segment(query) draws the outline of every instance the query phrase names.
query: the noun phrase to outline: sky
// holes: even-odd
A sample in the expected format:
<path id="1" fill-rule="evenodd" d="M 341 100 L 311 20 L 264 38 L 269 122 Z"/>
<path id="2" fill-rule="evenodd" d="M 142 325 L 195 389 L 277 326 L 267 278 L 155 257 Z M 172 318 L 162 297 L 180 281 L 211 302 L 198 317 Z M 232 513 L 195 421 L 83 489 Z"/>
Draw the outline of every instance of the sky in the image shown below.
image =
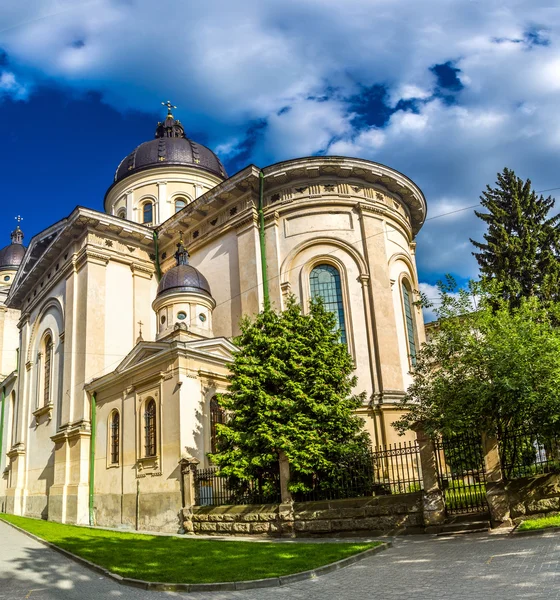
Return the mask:
<path id="1" fill-rule="evenodd" d="M 157 121 L 166 115 L 160 101 L 171 99 L 189 137 L 216 150 L 231 175 L 251 162 L 262 167 L 281 160 L 310 155 L 339 155 L 360 157 L 385 164 L 406 174 L 420 186 L 428 201 L 428 219 L 417 238 L 417 261 L 421 289 L 434 298 L 436 281 L 449 272 L 461 283 L 479 274 L 469 238 L 481 240 L 485 227 L 472 210 L 486 184 L 494 185 L 496 174 L 506 166 L 552 196 L 560 193 L 560 120 L 560 6 L 557 1 L 525 0 L 279 0 L 157 0 L 3 0 L 0 6 L 0 209 L 0 239 L 8 243 L 18 213 L 27 239 L 67 214 L 78 204 L 102 211 L 102 201 L 119 161 L 138 144 L 152 138 Z"/>

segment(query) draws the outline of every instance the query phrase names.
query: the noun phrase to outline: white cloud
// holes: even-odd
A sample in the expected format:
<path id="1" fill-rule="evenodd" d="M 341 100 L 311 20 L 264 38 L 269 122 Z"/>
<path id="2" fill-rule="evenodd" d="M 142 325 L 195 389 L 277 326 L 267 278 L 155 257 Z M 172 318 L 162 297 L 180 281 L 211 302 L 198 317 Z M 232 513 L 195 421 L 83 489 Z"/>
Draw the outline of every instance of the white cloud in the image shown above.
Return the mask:
<path id="1" fill-rule="evenodd" d="M 415 180 L 427 195 L 430 216 L 477 203 L 480 192 L 505 165 L 515 169 L 523 177 L 531 177 L 537 190 L 560 186 L 557 170 L 560 130 L 560 8 L 547 0 L 455 0 L 344 0 L 286 0 L 280 3 L 258 1 L 194 0 L 98 0 L 79 4 L 54 0 L 30 0 L 24 3 L 4 2 L 0 8 L 0 47 L 8 53 L 9 67 L 0 77 L 0 93 L 23 99 L 29 85 L 52 78 L 78 90 L 100 90 L 106 101 L 122 109 L 155 110 L 160 100 L 169 98 L 179 106 L 178 113 L 188 130 L 208 130 L 210 141 L 226 157 L 235 157 L 244 143 L 247 123 L 265 120 L 268 124 L 257 141 L 251 160 L 259 164 L 320 152 L 361 156 L 395 167 Z M 418 238 L 418 264 L 423 273 L 453 272 L 473 277 L 478 270 L 467 238 L 483 236 L 482 224 L 469 212 L 427 222 Z M 349 99 L 375 83 L 387 87 L 386 102 L 394 109 L 401 101 L 416 103 L 416 110 L 397 110 L 383 127 L 357 127 L 356 108 Z M 463 89 L 452 101 L 438 90 L 434 64 L 453 63 Z M 530 45 L 529 29 L 549 43 Z"/>

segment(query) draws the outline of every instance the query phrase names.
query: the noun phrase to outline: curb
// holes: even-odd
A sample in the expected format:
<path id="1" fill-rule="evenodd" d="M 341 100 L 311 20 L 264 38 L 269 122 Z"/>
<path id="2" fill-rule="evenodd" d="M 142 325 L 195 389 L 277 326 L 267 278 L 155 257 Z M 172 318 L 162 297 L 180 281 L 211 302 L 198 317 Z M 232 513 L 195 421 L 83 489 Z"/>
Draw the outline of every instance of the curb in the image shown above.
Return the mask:
<path id="1" fill-rule="evenodd" d="M 41 544 L 48 547 L 74 561 L 123 585 L 140 589 L 153 591 L 192 592 L 235 591 L 272 587 L 278 587 L 306 580 L 310 580 L 356 563 L 368 557 L 388 549 L 392 546 L 392 542 L 383 542 L 379 545 L 354 555 L 326 565 L 310 570 L 283 576 L 262 579 L 232 582 L 208 583 L 192 584 L 155 582 L 123 577 L 55 545 L 1 518 L 0 521 L 8 525 Z"/>
<path id="2" fill-rule="evenodd" d="M 524 530 L 518 531 L 519 524 L 509 533 L 511 534 L 508 535 L 517 537 L 518 536 L 529 536 L 542 535 L 548 533 L 560 533 L 560 526 L 557 526 L 539 529 L 533 530 Z"/>

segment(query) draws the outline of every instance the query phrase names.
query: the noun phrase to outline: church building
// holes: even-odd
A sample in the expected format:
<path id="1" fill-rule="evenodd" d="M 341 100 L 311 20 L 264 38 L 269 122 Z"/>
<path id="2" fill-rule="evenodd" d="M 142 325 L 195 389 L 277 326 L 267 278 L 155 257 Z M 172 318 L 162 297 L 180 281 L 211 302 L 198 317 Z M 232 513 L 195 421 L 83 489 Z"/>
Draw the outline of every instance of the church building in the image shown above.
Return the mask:
<path id="1" fill-rule="evenodd" d="M 195 457 L 205 467 L 215 443 L 215 425 L 223 416 L 213 396 L 227 389 L 228 366 L 236 349 L 231 340 L 239 331 L 240 318 L 258 313 L 267 297 L 274 308 L 282 309 L 289 294 L 295 294 L 305 311 L 312 297 L 321 296 L 336 316 L 342 340 L 355 361 L 359 390 L 368 394 L 359 412 L 375 446 L 401 441 L 390 424 L 402 413 L 399 404 L 411 380 L 409 372 L 424 336 L 423 318 L 413 295 L 418 286 L 415 258 L 415 238 L 427 215 L 423 192 L 402 173 L 380 164 L 356 158 L 321 156 L 289 160 L 263 168 L 250 165 L 230 177 L 213 151 L 187 138 L 169 103 L 167 118 L 157 125 L 154 139 L 142 143 L 121 161 L 104 199 L 102 212 L 78 206 L 66 217 L 33 237 L 25 248 L 19 224 L 9 245 L 0 251 L 0 511 L 70 523 L 95 523 L 106 526 L 138 526 L 142 529 L 177 531 L 181 506 L 181 457 Z"/>

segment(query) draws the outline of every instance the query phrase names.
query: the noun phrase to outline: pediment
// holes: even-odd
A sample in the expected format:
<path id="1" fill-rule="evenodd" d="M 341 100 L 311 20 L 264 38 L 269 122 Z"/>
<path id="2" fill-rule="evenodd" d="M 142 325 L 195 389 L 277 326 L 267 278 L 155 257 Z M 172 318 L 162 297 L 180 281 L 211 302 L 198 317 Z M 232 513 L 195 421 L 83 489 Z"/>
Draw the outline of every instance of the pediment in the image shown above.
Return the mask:
<path id="1" fill-rule="evenodd" d="M 137 365 L 169 350 L 169 345 L 155 342 L 139 342 L 127 356 L 123 360 L 119 365 L 116 370 L 118 374 Z"/>
<path id="2" fill-rule="evenodd" d="M 235 345 L 225 338 L 222 337 L 218 338 L 213 338 L 188 342 L 186 345 L 187 350 L 194 350 L 220 358 L 229 361 L 233 361 L 233 357 L 234 353 L 237 349 Z"/>

